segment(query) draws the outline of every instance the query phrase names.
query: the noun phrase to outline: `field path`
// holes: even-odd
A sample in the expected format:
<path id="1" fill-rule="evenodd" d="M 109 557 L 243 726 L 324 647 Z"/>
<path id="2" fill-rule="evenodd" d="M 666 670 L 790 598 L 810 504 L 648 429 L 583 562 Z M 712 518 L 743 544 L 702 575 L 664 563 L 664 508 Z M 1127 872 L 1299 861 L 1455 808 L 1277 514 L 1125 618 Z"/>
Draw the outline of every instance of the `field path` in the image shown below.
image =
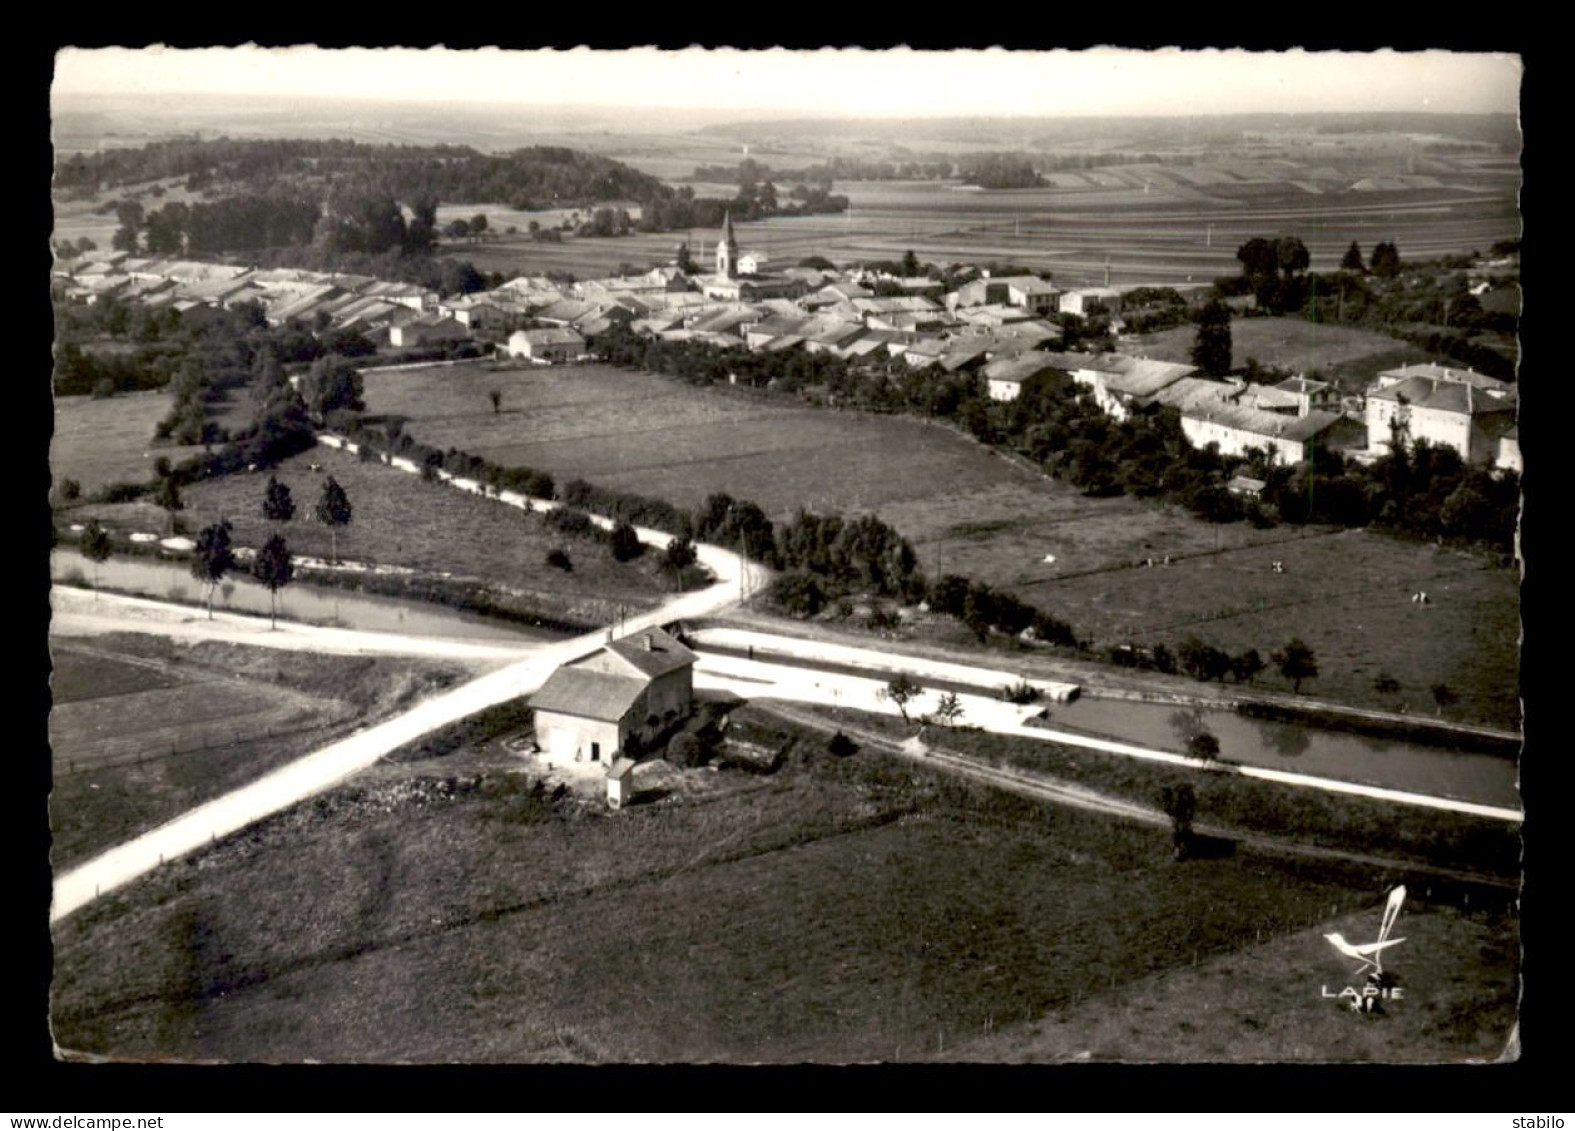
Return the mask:
<path id="1" fill-rule="evenodd" d="M 773 703 L 763 709 L 795 723 L 829 733 L 841 731 L 865 744 L 920 760 L 946 772 L 968 777 L 1024 796 L 1094 812 L 1100 812 L 1157 827 L 1170 827 L 1170 818 L 1161 811 L 1077 785 L 1020 770 L 997 767 L 963 755 L 929 746 L 917 736 L 899 744 L 884 736 Z M 1420 873 L 1458 882 L 1516 888 L 1520 881 L 1415 861 L 1350 851 L 1199 822 L 1193 830 L 1202 836 L 1229 840 L 1269 853 L 1322 859 L 1411 873 Z"/>

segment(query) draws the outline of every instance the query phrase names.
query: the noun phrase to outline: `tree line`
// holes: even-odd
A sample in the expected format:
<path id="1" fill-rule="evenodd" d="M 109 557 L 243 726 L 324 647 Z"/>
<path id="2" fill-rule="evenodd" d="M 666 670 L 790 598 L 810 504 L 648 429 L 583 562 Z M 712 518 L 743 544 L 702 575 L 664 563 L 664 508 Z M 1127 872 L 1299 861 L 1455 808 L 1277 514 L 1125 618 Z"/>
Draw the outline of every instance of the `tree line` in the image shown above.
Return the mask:
<path id="1" fill-rule="evenodd" d="M 1252 295 L 1262 313 L 1300 315 L 1314 322 L 1371 327 L 1502 380 L 1515 380 L 1514 364 L 1499 352 L 1474 339 L 1481 333 L 1513 334 L 1519 323 L 1515 314 L 1487 311 L 1471 292 L 1467 270 L 1475 256 L 1454 256 L 1422 263 L 1406 263 L 1394 242 L 1378 241 L 1366 258 L 1354 240 L 1334 272 L 1311 271 L 1309 254 L 1299 238 L 1284 236 L 1276 238 L 1252 237 L 1238 248 L 1241 274 L 1216 278 L 1213 290 L 1221 297 Z"/>

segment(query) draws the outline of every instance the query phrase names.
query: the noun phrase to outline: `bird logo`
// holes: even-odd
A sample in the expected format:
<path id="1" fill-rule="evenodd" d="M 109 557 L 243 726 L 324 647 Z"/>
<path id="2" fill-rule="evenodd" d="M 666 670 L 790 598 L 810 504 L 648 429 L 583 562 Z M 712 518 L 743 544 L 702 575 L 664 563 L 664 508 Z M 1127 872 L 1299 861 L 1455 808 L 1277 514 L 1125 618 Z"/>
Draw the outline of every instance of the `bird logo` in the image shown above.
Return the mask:
<path id="1" fill-rule="evenodd" d="M 1374 977 L 1382 976 L 1382 952 L 1389 947 L 1405 942 L 1405 938 L 1389 938 L 1406 895 L 1405 886 L 1399 886 L 1391 891 L 1383 914 L 1377 939 L 1371 943 L 1353 944 L 1347 941 L 1341 933 L 1331 933 L 1324 936 L 1329 943 L 1342 954 L 1358 960 L 1362 964 L 1355 972 L 1359 976 L 1370 971 Z"/>

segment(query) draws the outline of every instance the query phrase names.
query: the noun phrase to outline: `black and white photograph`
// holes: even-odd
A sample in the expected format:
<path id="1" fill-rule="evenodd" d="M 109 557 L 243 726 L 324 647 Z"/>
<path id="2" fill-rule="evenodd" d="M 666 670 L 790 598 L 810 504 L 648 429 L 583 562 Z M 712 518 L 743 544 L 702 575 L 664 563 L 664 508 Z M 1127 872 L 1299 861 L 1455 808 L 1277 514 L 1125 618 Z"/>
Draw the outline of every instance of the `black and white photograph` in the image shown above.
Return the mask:
<path id="1" fill-rule="evenodd" d="M 1522 57 L 1494 50 L 369 47 L 61 47 L 49 87 L 52 340 L 47 637 L 49 1035 L 57 1062 L 230 1065 L 1484 1065 L 1521 1057 L 1523 798 L 1521 334 Z"/>

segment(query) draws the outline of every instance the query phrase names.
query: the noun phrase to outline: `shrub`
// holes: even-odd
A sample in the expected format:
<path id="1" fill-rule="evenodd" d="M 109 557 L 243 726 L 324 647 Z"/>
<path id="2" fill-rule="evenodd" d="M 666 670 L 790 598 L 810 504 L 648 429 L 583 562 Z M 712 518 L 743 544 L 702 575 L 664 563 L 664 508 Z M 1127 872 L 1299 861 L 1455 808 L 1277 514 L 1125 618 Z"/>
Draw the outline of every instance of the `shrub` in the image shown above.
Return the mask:
<path id="1" fill-rule="evenodd" d="M 545 522 L 551 528 L 561 533 L 572 537 L 591 538 L 599 536 L 601 531 L 585 513 L 563 507 L 559 507 L 547 512 Z"/>
<path id="2" fill-rule="evenodd" d="M 553 548 L 546 554 L 546 565 L 567 572 L 571 572 L 573 568 L 571 559 L 567 551 L 561 548 Z"/>
<path id="3" fill-rule="evenodd" d="M 702 748 L 698 739 L 691 733 L 684 731 L 676 735 L 668 742 L 666 750 L 666 759 L 674 766 L 685 768 L 699 766 L 702 755 Z"/>
<path id="4" fill-rule="evenodd" d="M 829 739 L 827 747 L 830 753 L 838 757 L 847 757 L 857 752 L 859 748 L 856 742 L 839 730 Z"/>
<path id="5" fill-rule="evenodd" d="M 786 573 L 776 579 L 767 591 L 767 600 L 790 615 L 802 617 L 816 615 L 824 608 L 827 599 L 824 590 L 813 575 L 801 570 Z"/>
<path id="6" fill-rule="evenodd" d="M 106 485 L 98 493 L 95 501 L 110 504 L 133 502 L 147 495 L 151 489 L 150 485 L 120 481 Z"/>
<path id="7" fill-rule="evenodd" d="M 1025 679 L 1002 690 L 1002 697 L 1005 701 L 1020 705 L 1027 705 L 1038 701 L 1041 696 L 1041 691 Z"/>
<path id="8" fill-rule="evenodd" d="M 66 478 L 61 481 L 60 488 L 60 495 L 63 500 L 70 502 L 78 500 L 81 495 L 81 484 L 74 479 Z"/>
<path id="9" fill-rule="evenodd" d="M 618 522 L 610 532 L 609 543 L 612 556 L 617 562 L 627 562 L 639 557 L 645 550 L 632 526 L 626 522 Z"/>

